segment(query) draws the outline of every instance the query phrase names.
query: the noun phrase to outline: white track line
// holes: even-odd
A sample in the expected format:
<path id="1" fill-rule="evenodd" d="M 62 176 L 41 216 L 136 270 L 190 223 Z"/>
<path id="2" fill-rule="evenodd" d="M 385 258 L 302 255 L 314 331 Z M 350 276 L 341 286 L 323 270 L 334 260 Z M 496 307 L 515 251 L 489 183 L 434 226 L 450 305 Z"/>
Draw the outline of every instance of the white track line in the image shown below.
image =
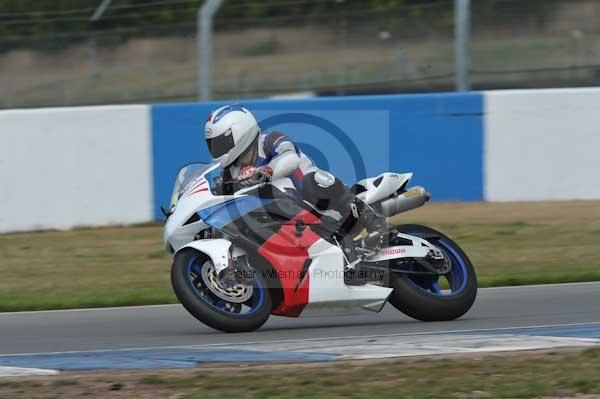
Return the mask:
<path id="1" fill-rule="evenodd" d="M 510 290 L 522 288 L 535 288 L 558 287 L 575 286 L 596 285 L 600 285 L 600 281 L 590 281 L 588 282 L 579 282 L 561 283 L 545 284 L 523 285 L 508 286 L 492 287 L 481 288 L 478 290 Z"/>
<path id="2" fill-rule="evenodd" d="M 105 311 L 118 310 L 134 310 L 160 308 L 175 307 L 180 307 L 180 304 L 160 304 L 158 305 L 144 305 L 134 306 L 112 307 L 85 308 L 71 309 L 46 310 L 32 311 L 0 312 L 0 317 L 2 316 L 35 314 L 56 313 L 85 312 Z M 480 288 L 479 291 L 490 291 L 507 290 L 536 288 L 560 287 L 575 286 L 596 285 L 600 285 L 600 281 L 595 281 L 591 282 L 564 283 L 550 284 L 526 285 L 515 286 L 493 287 Z"/>
<path id="3" fill-rule="evenodd" d="M 59 374 L 59 371 L 50 369 L 27 368 L 13 367 L 0 367 L 0 377 L 12 377 L 35 376 L 40 376 L 55 375 Z"/>
<path id="4" fill-rule="evenodd" d="M 546 325 L 522 326 L 517 326 L 496 328 L 476 329 L 454 330 L 391 334 L 343 336 L 333 337 L 309 338 L 282 340 L 237 342 L 196 345 L 174 346 L 148 347 L 122 348 L 116 349 L 87 350 L 56 352 L 23 353 L 11 354 L 2 354 L 0 357 L 47 355 L 57 354 L 96 353 L 127 351 L 159 350 L 168 349 L 197 349 L 219 347 L 230 347 L 248 345 L 289 343 L 302 342 L 310 342 L 326 340 L 373 339 L 374 338 L 396 337 L 419 336 L 449 334 L 466 333 L 491 332 L 507 330 L 520 329 L 552 328 L 559 327 L 570 327 L 600 324 L 600 321 L 592 322 Z M 583 340 L 597 340 L 589 338 L 580 338 Z"/>
<path id="5" fill-rule="evenodd" d="M 156 308 L 179 307 L 182 305 L 178 304 L 159 304 L 157 305 L 141 305 L 137 306 L 109 307 L 86 308 L 64 309 L 48 310 L 28 311 L 0 312 L 0 316 L 20 315 L 35 314 L 58 313 L 85 312 L 119 310 L 130 310 L 151 309 Z"/>

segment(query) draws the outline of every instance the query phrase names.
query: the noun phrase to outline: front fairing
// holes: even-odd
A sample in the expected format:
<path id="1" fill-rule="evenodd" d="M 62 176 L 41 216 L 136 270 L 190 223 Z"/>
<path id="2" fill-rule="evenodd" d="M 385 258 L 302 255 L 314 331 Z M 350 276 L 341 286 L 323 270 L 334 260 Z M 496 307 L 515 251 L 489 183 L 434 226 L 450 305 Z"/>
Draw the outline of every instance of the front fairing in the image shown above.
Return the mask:
<path id="1" fill-rule="evenodd" d="M 210 190 L 215 195 L 217 191 L 217 180 L 221 174 L 222 168 L 216 163 L 211 164 L 201 163 L 191 163 L 181 168 L 176 177 L 169 207 L 169 212 L 173 212 L 181 198 L 193 194 Z"/>
<path id="2" fill-rule="evenodd" d="M 278 231 L 283 224 L 287 223 L 307 208 L 303 203 L 292 195 L 286 195 L 273 186 L 267 185 L 248 192 L 241 196 L 237 196 L 223 203 L 203 209 L 198 212 L 199 218 L 205 223 L 236 239 L 240 245 L 256 249 Z"/>
<path id="3" fill-rule="evenodd" d="M 305 205 L 293 191 L 284 193 L 272 185 L 261 185 L 243 190 L 233 195 L 219 195 L 215 181 L 221 170 L 217 164 L 210 165 L 192 164 L 183 168 L 178 174 L 164 231 L 165 247 L 170 254 L 197 238 L 199 233 L 211 227 L 233 238 L 237 237 L 241 246 L 257 248 L 286 222 L 303 210 Z"/>
<path id="4" fill-rule="evenodd" d="M 218 164 L 206 164 L 196 163 L 187 165 L 178 172 L 174 186 L 163 236 L 166 250 L 172 253 L 182 246 L 194 240 L 197 233 L 209 227 L 197 217 L 196 212 L 200 209 L 219 203 L 225 202 L 230 197 L 217 195 L 217 185 L 216 178 L 220 176 L 221 170 Z"/>

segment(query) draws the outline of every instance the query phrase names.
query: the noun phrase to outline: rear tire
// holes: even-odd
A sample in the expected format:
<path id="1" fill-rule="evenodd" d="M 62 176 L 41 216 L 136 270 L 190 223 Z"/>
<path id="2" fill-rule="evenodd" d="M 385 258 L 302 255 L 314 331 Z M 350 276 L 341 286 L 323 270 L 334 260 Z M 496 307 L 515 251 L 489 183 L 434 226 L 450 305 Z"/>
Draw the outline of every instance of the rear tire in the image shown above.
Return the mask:
<path id="1" fill-rule="evenodd" d="M 390 286 L 394 289 L 389 298 L 389 302 L 396 308 L 410 317 L 423 321 L 445 321 L 457 319 L 466 313 L 472 306 L 476 298 L 478 285 L 474 268 L 468 257 L 455 242 L 443 234 L 426 226 L 416 225 L 400 225 L 396 227 L 399 232 L 424 238 L 431 243 L 447 253 L 452 253 L 451 261 L 461 263 L 460 270 L 464 272 L 464 283 L 457 292 L 444 295 L 427 291 L 411 280 L 407 274 L 392 273 L 390 277 Z"/>
<path id="2" fill-rule="evenodd" d="M 257 306 L 248 314 L 237 313 L 217 308 L 209 303 L 200 293 L 198 288 L 194 286 L 190 277 L 190 265 L 208 260 L 206 255 L 191 248 L 185 248 L 175 254 L 174 261 L 171 271 L 171 280 L 173 289 L 180 302 L 188 312 L 201 322 L 215 329 L 225 332 L 247 332 L 254 331 L 262 326 L 269 318 L 272 308 L 271 297 L 266 283 L 260 273 L 254 273 L 253 297 L 260 294 Z"/>

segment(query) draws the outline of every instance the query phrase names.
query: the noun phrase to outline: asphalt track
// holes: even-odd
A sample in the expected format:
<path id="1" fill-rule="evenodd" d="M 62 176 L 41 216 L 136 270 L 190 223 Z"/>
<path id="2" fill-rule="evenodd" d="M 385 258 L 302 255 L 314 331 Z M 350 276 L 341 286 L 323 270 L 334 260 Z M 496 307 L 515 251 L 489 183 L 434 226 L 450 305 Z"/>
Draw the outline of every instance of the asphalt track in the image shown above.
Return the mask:
<path id="1" fill-rule="evenodd" d="M 325 311 L 315 311 L 297 319 L 273 317 L 259 331 L 242 334 L 227 334 L 215 331 L 201 324 L 187 314 L 181 306 L 177 305 L 39 312 L 6 313 L 0 314 L 0 355 L 42 353 L 72 351 L 90 351 L 111 349 L 179 347 L 197 345 L 215 346 L 224 345 L 235 346 L 250 342 L 287 341 L 302 341 L 376 335 L 380 336 L 422 334 L 434 332 L 482 332 L 523 327 L 562 326 L 600 323 L 600 283 L 570 284 L 480 289 L 475 305 L 463 318 L 450 322 L 424 323 L 410 319 L 388 305 L 378 314 L 360 309 Z"/>

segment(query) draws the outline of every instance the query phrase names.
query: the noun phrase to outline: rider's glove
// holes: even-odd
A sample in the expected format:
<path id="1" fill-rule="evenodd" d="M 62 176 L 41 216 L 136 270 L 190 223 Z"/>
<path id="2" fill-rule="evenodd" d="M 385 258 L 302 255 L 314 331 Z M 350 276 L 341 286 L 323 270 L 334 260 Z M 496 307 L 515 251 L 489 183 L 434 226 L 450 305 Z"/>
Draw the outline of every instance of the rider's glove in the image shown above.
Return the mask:
<path id="1" fill-rule="evenodd" d="M 273 170 L 270 166 L 267 166 L 266 165 L 258 168 L 258 172 L 259 171 L 263 181 L 272 180 Z"/>
<path id="2" fill-rule="evenodd" d="M 257 172 L 257 168 L 253 166 L 244 166 L 240 171 L 237 177 L 237 179 L 240 183 L 244 184 L 248 184 L 252 183 L 252 181 Z"/>
<path id="3" fill-rule="evenodd" d="M 237 179 L 241 185 L 248 185 L 255 184 L 269 180 L 270 180 L 273 172 L 269 166 L 262 166 L 258 168 L 251 166 L 244 166 L 240 171 L 238 175 Z"/>

